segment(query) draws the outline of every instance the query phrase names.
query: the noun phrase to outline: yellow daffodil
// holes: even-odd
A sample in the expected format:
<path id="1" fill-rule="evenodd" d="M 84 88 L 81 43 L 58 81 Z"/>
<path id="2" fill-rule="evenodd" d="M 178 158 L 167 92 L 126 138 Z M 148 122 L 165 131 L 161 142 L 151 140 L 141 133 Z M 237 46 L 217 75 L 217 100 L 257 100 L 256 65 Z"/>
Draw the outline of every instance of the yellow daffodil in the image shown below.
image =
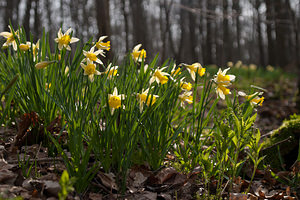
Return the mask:
<path id="1" fill-rule="evenodd" d="M 142 60 L 146 58 L 146 51 L 144 49 L 140 50 L 139 50 L 142 45 L 140 44 L 136 45 L 133 49 L 132 54 L 131 52 L 132 57 L 135 62 L 142 62 Z"/>
<path id="2" fill-rule="evenodd" d="M 273 72 L 274 71 L 274 67 L 270 65 L 267 65 L 266 68 L 268 71 Z"/>
<path id="3" fill-rule="evenodd" d="M 71 47 L 68 45 L 79 41 L 79 39 L 74 37 L 72 37 L 71 39 L 70 34 L 72 30 L 70 27 L 63 35 L 61 28 L 60 28 L 57 35 L 59 37 L 55 38 L 55 42 L 59 43 L 58 44 L 59 51 L 60 49 L 61 51 L 64 46 L 67 50 L 71 51 Z"/>
<path id="4" fill-rule="evenodd" d="M 147 106 L 153 105 L 156 101 L 156 97 L 157 98 L 160 96 L 156 95 L 149 94 L 149 88 L 144 91 L 144 89 L 143 89 L 141 94 L 137 93 L 137 99 L 139 100 L 140 106 L 139 104 L 140 111 L 142 114 L 144 104 L 145 104 L 146 102 Z"/>
<path id="5" fill-rule="evenodd" d="M 173 77 L 177 75 L 180 75 L 181 73 L 181 69 L 179 66 L 176 70 L 176 64 L 174 64 L 172 69 L 171 72 L 171 76 L 173 76 Z"/>
<path id="6" fill-rule="evenodd" d="M 233 75 L 226 75 L 227 71 L 231 68 L 228 68 L 223 71 L 220 69 L 218 70 L 217 74 L 216 74 L 214 79 L 215 83 L 219 84 L 218 85 L 220 84 L 224 86 L 230 85 L 231 84 L 230 82 L 235 80 L 235 76 Z"/>
<path id="7" fill-rule="evenodd" d="M 121 107 L 121 101 L 125 99 L 125 95 L 121 94 L 119 95 L 116 87 L 115 86 L 113 93 L 114 94 L 108 94 L 108 102 L 111 113 L 113 115 L 115 109 L 117 109 Z M 124 105 L 122 108 L 125 109 Z"/>
<path id="8" fill-rule="evenodd" d="M 87 64 L 85 65 L 84 63 L 80 63 L 81 66 L 84 70 L 84 75 L 88 75 L 89 78 L 92 83 L 94 80 L 94 75 L 98 75 L 102 74 L 100 72 L 96 70 L 96 66 L 92 61 L 88 60 L 87 59 Z"/>
<path id="9" fill-rule="evenodd" d="M 96 56 L 100 54 L 100 55 L 104 56 L 103 51 L 104 50 L 98 50 L 94 52 L 94 50 L 95 46 L 94 46 L 89 50 L 91 51 L 87 51 L 83 50 L 83 53 L 86 58 L 83 59 L 82 62 L 86 62 L 88 58 L 91 61 L 95 62 L 99 64 L 103 64 L 102 61 Z"/>
<path id="10" fill-rule="evenodd" d="M 193 63 L 195 64 L 189 65 L 184 64 L 184 65 L 187 69 L 190 74 L 192 79 L 195 81 L 196 76 L 196 72 L 201 78 L 205 73 L 206 69 L 202 67 L 200 63 Z"/>
<path id="11" fill-rule="evenodd" d="M 228 63 L 227 61 L 227 66 L 231 68 L 232 66 L 233 68 L 233 62 L 229 61 Z"/>
<path id="12" fill-rule="evenodd" d="M 192 92 L 185 91 L 184 93 L 178 96 L 178 97 L 180 101 L 180 106 L 184 108 L 185 108 L 185 102 L 189 103 L 187 104 L 191 104 L 193 103 L 193 99 Z"/>
<path id="13" fill-rule="evenodd" d="M 109 51 L 110 49 L 110 41 L 104 42 L 102 41 L 108 37 L 106 36 L 101 36 L 98 41 L 97 41 L 95 45 L 96 45 L 96 47 L 100 50 L 105 50 Z"/>
<path id="14" fill-rule="evenodd" d="M 110 79 L 114 76 L 118 76 L 117 71 L 118 73 L 118 66 L 111 66 L 112 64 L 110 63 L 107 68 L 106 71 L 101 73 L 102 74 L 107 74 L 107 78 Z"/>
<path id="15" fill-rule="evenodd" d="M 11 27 L 9 25 L 10 32 L 1 32 L 0 35 L 1 36 L 5 37 L 7 39 L 5 43 L 3 45 L 4 48 L 6 48 L 10 45 L 12 45 L 14 50 L 17 51 L 17 47 L 16 38 L 19 38 L 19 31 L 15 31 L 15 35 L 14 36 L 13 31 Z"/>
<path id="16" fill-rule="evenodd" d="M 249 69 L 255 71 L 257 69 L 257 65 L 254 64 L 250 64 L 249 67 Z"/>
<path id="17" fill-rule="evenodd" d="M 255 93 L 250 95 L 246 95 L 244 92 L 240 91 L 238 93 L 239 96 L 243 96 L 246 100 L 250 100 L 250 104 L 253 106 L 257 105 L 262 106 L 263 100 L 264 102 L 264 97 L 258 97 L 260 96 L 264 93 L 262 92 L 255 92 Z"/>
<path id="18" fill-rule="evenodd" d="M 228 85 L 218 84 L 217 83 L 216 92 L 217 94 L 220 98 L 224 100 L 226 95 L 231 94 L 230 89 L 229 90 L 226 86 Z"/>
<path id="19" fill-rule="evenodd" d="M 35 65 L 36 70 L 37 69 L 41 69 L 45 68 L 49 65 L 57 61 L 43 61 L 38 63 Z"/>
<path id="20" fill-rule="evenodd" d="M 156 69 L 152 75 L 152 77 L 150 79 L 150 85 L 155 81 L 159 84 L 161 83 L 162 85 L 168 82 L 168 78 L 169 80 L 168 76 L 171 76 L 168 73 L 164 72 L 161 71 L 164 70 L 166 67 L 160 69 Z"/>
<path id="21" fill-rule="evenodd" d="M 180 80 L 180 86 L 183 90 L 190 91 L 192 88 L 192 84 L 189 82 L 187 82 L 183 81 L 184 78 Z"/>

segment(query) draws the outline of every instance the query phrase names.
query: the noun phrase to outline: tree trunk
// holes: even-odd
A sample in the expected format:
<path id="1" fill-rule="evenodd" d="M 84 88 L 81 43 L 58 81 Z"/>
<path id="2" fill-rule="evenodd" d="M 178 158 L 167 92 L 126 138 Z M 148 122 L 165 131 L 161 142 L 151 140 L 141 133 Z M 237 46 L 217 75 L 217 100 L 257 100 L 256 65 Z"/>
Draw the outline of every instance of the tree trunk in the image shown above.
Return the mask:
<path id="1" fill-rule="evenodd" d="M 261 2 L 260 0 L 256 0 L 255 3 L 255 7 L 257 14 L 257 20 L 256 24 L 257 28 L 258 44 L 259 50 L 259 64 L 263 66 L 265 66 L 265 57 L 264 50 L 263 39 L 261 29 L 261 16 L 259 12 L 259 7 L 260 9 Z"/>
<path id="2" fill-rule="evenodd" d="M 213 35 L 212 25 L 213 21 L 209 15 L 207 15 L 206 18 L 206 31 L 207 29 L 206 36 L 206 47 L 205 52 L 204 63 L 209 64 L 213 64 L 213 38 L 212 33 Z M 211 12 L 213 11 L 213 2 L 211 0 L 207 0 L 206 2 L 206 6 L 208 11 Z"/>
<path id="3" fill-rule="evenodd" d="M 27 35 L 27 38 L 29 38 L 30 26 L 30 12 L 32 5 L 32 4 L 31 0 L 27 0 L 26 2 L 26 6 L 25 15 L 23 21 L 23 26 Z"/>
<path id="4" fill-rule="evenodd" d="M 126 10 L 127 6 L 126 5 L 126 0 L 121 0 L 121 6 L 122 12 L 124 19 L 125 36 L 125 40 L 126 52 L 127 54 L 130 50 L 129 43 L 129 29 L 128 16 L 128 12 Z"/>
<path id="5" fill-rule="evenodd" d="M 228 0 L 223 0 L 223 33 L 222 44 L 223 48 L 222 55 L 222 59 L 220 64 L 223 65 L 226 63 L 224 62 L 232 61 L 232 52 L 231 54 L 232 47 L 231 43 L 232 44 L 230 35 L 229 30 L 228 10 Z"/>
<path id="6" fill-rule="evenodd" d="M 41 17 L 39 11 L 39 0 L 35 0 L 34 15 L 34 32 L 35 34 L 34 35 L 36 41 L 38 37 L 39 39 L 41 35 Z"/>
<path id="7" fill-rule="evenodd" d="M 236 35 L 237 49 L 236 54 L 236 58 L 240 60 L 242 55 L 241 42 L 241 26 L 240 21 L 241 9 L 240 5 L 239 0 L 233 0 L 232 8 L 234 12 L 235 25 Z"/>
<path id="8" fill-rule="evenodd" d="M 267 32 L 268 50 L 268 64 L 273 65 L 273 67 L 276 63 L 275 48 L 273 34 L 273 29 L 272 25 L 274 21 L 274 17 L 273 2 L 272 0 L 265 0 L 266 8 L 266 18 L 267 22 L 266 24 Z"/>

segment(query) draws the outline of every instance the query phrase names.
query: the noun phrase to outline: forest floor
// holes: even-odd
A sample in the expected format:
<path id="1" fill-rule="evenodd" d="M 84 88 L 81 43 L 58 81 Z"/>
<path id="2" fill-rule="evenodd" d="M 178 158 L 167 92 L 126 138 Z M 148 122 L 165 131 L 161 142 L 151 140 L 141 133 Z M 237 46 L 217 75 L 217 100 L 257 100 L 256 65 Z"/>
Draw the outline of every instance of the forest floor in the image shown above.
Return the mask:
<path id="1" fill-rule="evenodd" d="M 28 146 L 19 146 L 19 152 L 13 147 L 18 130 L 17 127 L 0 127 L 0 199 L 5 199 L 19 197 L 26 199 L 57 199 L 60 188 L 59 182 L 60 176 L 65 168 L 62 158 L 59 157 L 53 158 L 48 157 L 48 149 L 39 144 L 35 144 Z M 202 197 L 206 193 L 203 181 L 198 178 L 197 174 L 201 173 L 200 169 L 196 169 L 188 174 L 181 173 L 175 170 L 175 168 L 166 165 L 156 172 L 152 171 L 146 166 L 135 166 L 130 169 L 128 174 L 127 189 L 125 195 L 120 195 L 116 182 L 116 178 L 114 174 L 109 174 L 99 171 L 92 181 L 86 192 L 80 195 L 73 192 L 69 192 L 68 199 L 134 199 L 145 200 L 160 199 L 164 200 L 179 199 L 212 199 L 215 197 Z M 232 193 L 228 193 L 228 184 L 225 180 L 223 185 L 222 198 L 228 199 L 299 199 L 299 194 L 288 185 L 281 183 L 273 177 L 268 169 L 257 170 L 255 178 L 251 186 L 249 194 L 243 194 L 249 186 L 249 177 L 237 177 L 232 189 Z M 293 113 L 297 113 L 295 102 L 296 90 L 296 81 L 286 81 L 282 87 L 285 87 L 279 96 L 274 94 L 275 89 L 273 84 L 267 87 L 268 93 L 265 93 L 265 100 L 263 106 L 258 108 L 258 112 L 259 116 L 256 122 L 257 127 L 262 131 L 262 137 L 268 137 L 271 131 L 279 127 L 284 119 Z M 286 171 L 281 171 L 276 174 L 282 177 L 300 169 L 300 165 Z M 216 188 L 216 180 L 211 180 L 209 184 L 210 194 L 213 195 Z M 252 165 L 248 163 L 244 170 L 251 169 Z M 173 159 L 174 155 L 168 155 L 168 160 Z"/>

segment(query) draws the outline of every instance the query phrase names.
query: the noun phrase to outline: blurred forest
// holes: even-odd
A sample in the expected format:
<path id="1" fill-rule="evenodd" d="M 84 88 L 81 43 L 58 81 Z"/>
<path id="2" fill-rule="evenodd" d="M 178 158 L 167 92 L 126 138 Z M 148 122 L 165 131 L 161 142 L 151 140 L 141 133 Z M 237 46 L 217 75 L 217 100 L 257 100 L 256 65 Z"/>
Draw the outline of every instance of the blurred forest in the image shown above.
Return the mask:
<path id="1" fill-rule="evenodd" d="M 270 65 L 296 69 L 300 62 L 299 44 L 300 28 L 300 0 L 0 0 L 0 25 L 1 31 L 8 31 L 9 19 L 15 28 L 20 25 L 33 34 L 35 40 L 40 36 L 43 29 L 50 32 L 50 38 L 55 38 L 59 27 L 63 25 L 63 31 L 70 27 L 74 29 L 74 35 L 86 42 L 91 36 L 95 39 L 102 35 L 108 35 L 111 42 L 112 48 L 109 57 L 117 56 L 122 57 L 136 45 L 140 42 L 147 51 L 147 57 L 153 58 L 158 52 L 162 61 L 168 58 L 173 58 L 178 62 L 192 63 L 197 61 L 205 65 L 213 63 L 223 67 L 229 61 L 241 60 L 248 64 L 252 63 L 262 66 Z"/>

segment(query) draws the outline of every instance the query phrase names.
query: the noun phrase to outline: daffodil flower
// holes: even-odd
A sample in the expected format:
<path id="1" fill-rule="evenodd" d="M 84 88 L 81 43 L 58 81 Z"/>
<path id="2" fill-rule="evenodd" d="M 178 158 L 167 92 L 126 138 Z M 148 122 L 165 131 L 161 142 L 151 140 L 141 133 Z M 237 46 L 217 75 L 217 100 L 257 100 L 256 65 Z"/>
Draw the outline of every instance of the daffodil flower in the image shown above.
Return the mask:
<path id="1" fill-rule="evenodd" d="M 180 75 L 181 73 L 181 69 L 179 66 L 176 70 L 176 64 L 174 64 L 172 69 L 171 72 L 171 76 L 173 76 L 173 77 L 177 75 Z"/>
<path id="2" fill-rule="evenodd" d="M 30 46 L 31 46 L 31 42 L 26 42 L 25 44 L 23 43 L 20 44 L 19 47 L 21 51 L 25 51 L 29 50 Z"/>
<path id="3" fill-rule="evenodd" d="M 92 83 L 94 80 L 94 76 L 95 74 L 98 75 L 102 74 L 100 72 L 96 70 L 96 66 L 92 61 L 88 60 L 87 59 L 87 64 L 85 65 L 84 63 L 80 63 L 81 66 L 84 70 L 84 75 L 88 75 L 89 78 Z"/>
<path id="4" fill-rule="evenodd" d="M 185 79 L 183 77 L 180 81 L 180 86 L 183 90 L 190 91 L 192 88 L 192 84 L 189 82 L 182 81 Z"/>
<path id="5" fill-rule="evenodd" d="M 231 84 L 230 82 L 235 80 L 235 76 L 233 75 L 226 75 L 227 71 L 231 68 L 227 68 L 227 70 L 226 68 L 223 72 L 220 68 L 218 71 L 216 75 L 215 76 L 214 81 L 218 84 L 226 85 L 230 85 Z"/>
<path id="6" fill-rule="evenodd" d="M 111 66 L 112 64 L 110 63 L 107 68 L 106 71 L 101 73 L 102 74 L 107 74 L 107 78 L 110 79 L 114 76 L 119 75 L 117 74 L 118 70 L 118 66 Z"/>
<path id="7" fill-rule="evenodd" d="M 3 45 L 4 48 L 6 48 L 10 45 L 12 45 L 14 50 L 17 51 L 17 47 L 16 38 L 19 38 L 19 31 L 15 31 L 15 35 L 14 36 L 13 31 L 11 27 L 9 25 L 10 32 L 1 32 L 0 35 L 1 36 L 5 37 L 7 39 L 5 43 Z"/>
<path id="8" fill-rule="evenodd" d="M 205 73 L 206 69 L 205 67 L 204 69 L 200 63 L 195 63 L 191 65 L 186 65 L 186 64 L 184 65 L 187 69 L 190 74 L 192 79 L 193 79 L 194 82 L 196 77 L 196 72 L 201 78 Z"/>
<path id="9" fill-rule="evenodd" d="M 113 93 L 114 94 L 108 94 L 108 102 L 111 113 L 112 116 L 113 114 L 115 109 L 117 109 L 121 107 L 121 101 L 125 99 L 125 95 L 123 94 L 121 94 L 119 95 L 116 87 L 115 86 Z M 122 106 L 123 109 L 125 109 L 125 106 Z"/>
<path id="10" fill-rule="evenodd" d="M 224 100 L 226 95 L 231 94 L 230 89 L 226 88 L 228 87 L 225 87 L 229 85 L 224 85 L 220 83 L 221 84 L 217 84 L 216 91 L 217 95 L 222 99 Z"/>
<path id="11" fill-rule="evenodd" d="M 151 79 L 150 77 L 150 85 L 155 81 L 159 84 L 161 83 L 162 85 L 168 82 L 168 78 L 169 80 L 168 76 L 171 76 L 168 73 L 164 72 L 161 71 L 163 70 L 167 67 L 163 67 L 165 68 L 157 69 L 153 72 Z"/>
<path id="12" fill-rule="evenodd" d="M 146 58 L 146 51 L 144 49 L 140 50 L 139 50 L 142 45 L 140 44 L 136 45 L 133 49 L 132 54 L 131 52 L 132 57 L 135 62 L 142 62 L 142 60 Z"/>
<path id="13" fill-rule="evenodd" d="M 239 90 L 238 95 L 243 97 L 248 100 L 250 100 L 250 104 L 253 106 L 257 105 L 262 106 L 263 100 L 264 102 L 264 97 L 258 97 L 260 96 L 264 93 L 262 92 L 256 92 L 250 95 L 248 95 L 245 93 L 241 91 L 240 92 Z"/>
<path id="14" fill-rule="evenodd" d="M 71 39 L 70 34 L 72 30 L 70 27 L 63 35 L 61 28 L 60 28 L 57 35 L 59 37 L 55 38 L 55 42 L 59 43 L 58 44 L 59 51 L 60 49 L 61 51 L 64 46 L 67 50 L 71 51 L 71 47 L 68 45 L 79 41 L 79 39 L 74 37 L 72 37 Z"/>
<path id="15" fill-rule="evenodd" d="M 101 60 L 98 57 L 97 59 L 97 55 L 99 55 L 99 54 L 105 57 L 104 53 L 103 55 L 103 50 L 98 50 L 94 52 L 94 50 L 95 46 L 94 46 L 89 50 L 91 51 L 87 51 L 83 50 L 83 53 L 86 58 L 83 59 L 82 62 L 86 62 L 88 58 L 91 61 L 95 62 L 99 64 L 103 64 Z"/>
<path id="16" fill-rule="evenodd" d="M 178 96 L 178 97 L 180 101 L 180 106 L 184 108 L 185 108 L 185 102 L 189 103 L 187 104 L 191 104 L 193 103 L 193 99 L 192 92 L 185 91 L 184 93 Z"/>
<path id="17" fill-rule="evenodd" d="M 156 95 L 149 94 L 149 88 L 144 91 L 144 89 L 143 89 L 141 94 L 137 93 L 137 99 L 139 100 L 140 106 L 139 104 L 140 113 L 142 113 L 144 104 L 145 104 L 146 102 L 147 106 L 153 105 L 156 101 L 156 97 L 157 98 L 160 96 Z"/>
<path id="18" fill-rule="evenodd" d="M 110 49 L 110 41 L 104 42 L 102 41 L 108 37 L 106 36 L 101 36 L 97 42 L 95 43 L 97 44 L 95 44 L 97 48 L 101 50 L 105 50 L 109 51 Z"/>

